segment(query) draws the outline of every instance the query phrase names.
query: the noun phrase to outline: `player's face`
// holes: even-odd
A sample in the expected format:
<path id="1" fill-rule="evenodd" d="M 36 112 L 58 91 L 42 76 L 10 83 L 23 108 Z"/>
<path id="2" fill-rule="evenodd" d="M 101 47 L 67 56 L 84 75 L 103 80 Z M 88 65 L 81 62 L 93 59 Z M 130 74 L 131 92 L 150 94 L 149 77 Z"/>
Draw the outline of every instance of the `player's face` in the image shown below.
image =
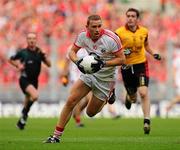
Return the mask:
<path id="1" fill-rule="evenodd" d="M 36 34 L 32 33 L 29 33 L 27 36 L 27 41 L 28 47 L 32 48 L 36 47 L 36 43 L 37 39 Z"/>
<path id="2" fill-rule="evenodd" d="M 89 32 L 92 39 L 95 40 L 99 38 L 101 34 L 102 28 L 102 21 L 100 20 L 90 20 L 89 25 L 87 25 L 87 28 Z"/>
<path id="3" fill-rule="evenodd" d="M 133 27 L 137 25 L 138 20 L 136 12 L 132 11 L 128 11 L 130 12 L 127 12 L 126 17 L 126 22 L 129 27 Z"/>

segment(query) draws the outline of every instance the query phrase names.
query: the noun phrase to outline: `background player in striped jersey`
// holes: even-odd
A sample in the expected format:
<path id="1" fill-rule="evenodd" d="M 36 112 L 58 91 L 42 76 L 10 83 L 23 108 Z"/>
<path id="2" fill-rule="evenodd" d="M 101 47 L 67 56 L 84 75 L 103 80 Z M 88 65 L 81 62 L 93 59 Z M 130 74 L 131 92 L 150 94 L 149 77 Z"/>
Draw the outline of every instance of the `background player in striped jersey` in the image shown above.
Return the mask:
<path id="1" fill-rule="evenodd" d="M 83 67 L 79 65 L 82 59 L 78 59 L 77 55 L 78 49 L 85 48 L 88 54 L 93 53 L 98 54 L 97 60 L 97 64 L 93 64 L 93 69 L 97 71 L 92 74 L 81 74 L 80 79 L 78 79 L 72 87 L 70 94 L 65 104 L 61 113 L 54 132 L 53 136 L 48 137 L 48 139 L 44 142 L 49 143 L 56 143 L 60 142 L 60 137 L 63 133 L 64 129 L 70 118 L 73 110 L 76 104 L 92 90 L 93 95 L 87 107 L 86 111 L 87 115 L 91 117 L 95 116 L 99 112 L 100 112 L 103 107 L 107 102 L 111 92 L 114 88 L 115 78 L 115 71 L 116 67 L 124 63 L 125 61 L 125 57 L 122 48 L 120 40 L 117 35 L 115 35 L 112 31 L 108 30 L 102 28 L 102 21 L 100 15 L 90 15 L 87 20 L 86 30 L 85 30 L 78 35 L 73 45 L 69 54 L 70 59 L 74 62 L 83 73 L 85 73 Z"/>

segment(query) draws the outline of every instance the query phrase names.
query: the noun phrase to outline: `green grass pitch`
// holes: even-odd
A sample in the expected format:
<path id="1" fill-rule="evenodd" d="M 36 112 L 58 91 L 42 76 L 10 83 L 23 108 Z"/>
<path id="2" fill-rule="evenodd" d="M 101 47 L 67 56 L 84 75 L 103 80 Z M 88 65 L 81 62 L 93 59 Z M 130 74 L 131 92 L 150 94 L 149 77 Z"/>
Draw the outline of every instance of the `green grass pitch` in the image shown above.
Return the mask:
<path id="1" fill-rule="evenodd" d="M 25 130 L 21 131 L 17 129 L 15 125 L 18 118 L 0 118 L 0 150 L 55 150 L 59 149 L 60 150 L 103 150 L 180 150 L 180 119 L 162 119 L 158 118 L 152 119 L 152 131 L 150 135 L 144 135 L 142 127 L 143 127 L 143 119 L 127 119 L 121 118 L 117 120 L 109 119 L 101 119 L 97 118 L 93 119 L 85 118 L 83 120 L 85 124 L 85 128 L 77 128 L 75 125 L 73 120 L 71 120 L 67 127 L 60 143 L 56 144 L 47 144 L 41 143 L 53 132 L 57 119 L 58 118 L 29 118 L 28 123 Z"/>

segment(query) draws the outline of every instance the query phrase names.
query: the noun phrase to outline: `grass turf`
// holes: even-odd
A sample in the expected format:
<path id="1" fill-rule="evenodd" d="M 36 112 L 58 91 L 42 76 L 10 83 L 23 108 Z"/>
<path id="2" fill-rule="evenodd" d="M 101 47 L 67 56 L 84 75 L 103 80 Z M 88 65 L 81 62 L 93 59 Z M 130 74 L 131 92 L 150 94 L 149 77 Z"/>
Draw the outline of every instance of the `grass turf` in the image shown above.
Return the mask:
<path id="1" fill-rule="evenodd" d="M 41 143 L 53 132 L 57 119 L 55 118 L 29 118 L 28 123 L 25 130 L 21 131 L 16 128 L 15 125 L 18 118 L 0 118 L 0 150 L 44 150 L 42 149 L 51 150 L 59 149 L 62 150 L 114 150 L 118 149 L 125 150 L 161 150 L 180 150 L 180 119 L 162 119 L 158 118 L 152 119 L 152 130 L 150 135 L 143 135 L 143 119 L 124 119 L 124 118 L 116 120 L 110 119 L 83 119 L 85 126 L 84 128 L 77 128 L 75 125 L 73 120 L 71 120 L 67 127 L 63 136 L 60 144 L 47 144 Z"/>

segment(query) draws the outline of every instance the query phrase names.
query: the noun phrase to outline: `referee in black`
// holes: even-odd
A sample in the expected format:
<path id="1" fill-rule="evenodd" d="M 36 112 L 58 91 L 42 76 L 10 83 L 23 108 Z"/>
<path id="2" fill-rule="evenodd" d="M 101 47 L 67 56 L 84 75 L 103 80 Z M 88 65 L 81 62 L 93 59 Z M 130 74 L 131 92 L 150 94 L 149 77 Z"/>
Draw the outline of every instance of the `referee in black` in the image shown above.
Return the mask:
<path id="1" fill-rule="evenodd" d="M 51 65 L 51 63 L 47 56 L 45 52 L 43 52 L 40 48 L 36 46 L 37 38 L 37 37 L 36 33 L 30 32 L 29 32 L 26 37 L 27 39 L 27 47 L 23 49 L 21 49 L 14 55 L 10 57 L 9 62 L 19 70 L 21 74 L 20 73 L 19 83 L 22 90 L 25 96 L 25 100 L 23 109 L 22 110 L 22 115 L 18 121 L 17 123 L 17 127 L 22 130 L 24 129 L 28 117 L 28 113 L 32 105 L 38 98 L 38 79 L 41 69 L 41 62 L 43 62 L 46 66 L 50 67 Z"/>

